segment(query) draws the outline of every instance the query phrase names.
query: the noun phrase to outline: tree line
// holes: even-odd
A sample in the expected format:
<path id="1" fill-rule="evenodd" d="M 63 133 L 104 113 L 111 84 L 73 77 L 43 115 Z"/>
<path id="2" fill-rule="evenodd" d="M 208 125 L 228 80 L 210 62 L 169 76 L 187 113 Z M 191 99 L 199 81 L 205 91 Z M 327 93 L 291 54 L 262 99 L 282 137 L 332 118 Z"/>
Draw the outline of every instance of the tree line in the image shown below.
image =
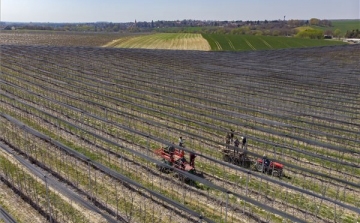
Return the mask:
<path id="1" fill-rule="evenodd" d="M 360 33 L 359 29 L 357 29 L 355 30 L 347 31 L 345 35 L 346 38 L 360 38 Z"/>
<path id="2" fill-rule="evenodd" d="M 340 30 L 331 31 L 332 23 L 328 20 L 321 20 L 316 18 L 312 18 L 309 20 L 283 20 L 245 21 L 239 20 L 235 21 L 189 20 L 163 21 L 153 21 L 149 22 L 143 21 L 138 21 L 123 23 L 102 22 L 86 23 L 23 23 L 7 24 L 2 22 L 0 26 L 4 29 L 35 30 L 70 31 L 89 32 L 185 32 L 211 34 L 259 35 L 278 36 L 298 36 L 296 37 L 319 39 L 324 38 L 324 35 L 329 35 L 337 37 L 340 37 Z M 327 26 L 329 30 L 323 31 L 319 29 L 312 29 L 299 31 L 295 28 L 303 26 L 315 26 L 326 27 L 322 29 L 325 30 Z M 354 31 L 348 31 L 346 36 L 358 36 L 358 32 Z"/>

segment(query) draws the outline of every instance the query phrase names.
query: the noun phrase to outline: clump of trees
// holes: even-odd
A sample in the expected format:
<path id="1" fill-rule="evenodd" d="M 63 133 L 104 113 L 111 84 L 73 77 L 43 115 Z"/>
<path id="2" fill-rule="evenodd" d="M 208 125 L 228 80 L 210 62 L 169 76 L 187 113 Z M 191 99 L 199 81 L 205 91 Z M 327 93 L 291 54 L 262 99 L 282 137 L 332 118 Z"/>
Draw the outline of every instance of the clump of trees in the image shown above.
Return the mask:
<path id="1" fill-rule="evenodd" d="M 348 38 L 360 38 L 360 33 L 359 29 L 355 29 L 357 30 L 348 31 L 346 32 L 345 37 Z"/>
<path id="2" fill-rule="evenodd" d="M 322 20 L 315 18 L 311 18 L 309 22 L 311 26 L 312 25 L 317 26 L 327 27 L 331 27 L 332 25 L 331 21 L 327 20 Z"/>
<path id="3" fill-rule="evenodd" d="M 295 36 L 306 38 L 318 39 L 323 38 L 324 33 L 319 33 L 322 31 L 302 31 L 298 34 L 295 28 L 310 25 L 325 27 L 332 27 L 331 21 L 313 18 L 309 20 L 274 20 L 270 21 L 266 20 L 262 21 L 243 21 L 239 20 L 233 21 L 192 20 L 160 21 L 153 21 L 149 22 L 143 21 L 139 21 L 123 23 L 102 22 L 88 23 L 33 23 L 27 24 L 25 23 L 11 24 L 15 29 L 32 29 L 62 31 L 98 32 L 179 32 L 217 34 L 235 34 L 277 36 Z M 332 35 L 330 30 L 326 35 Z M 2 25 L 10 25 L 5 23 Z"/>
<path id="4" fill-rule="evenodd" d="M 326 34 L 324 35 L 331 36 L 339 38 L 341 37 L 341 30 L 339 29 L 335 29 L 334 31 L 332 30 L 327 30 L 323 33 Z"/>
<path id="5" fill-rule="evenodd" d="M 324 32 L 322 30 L 312 29 L 307 29 L 302 31 L 301 31 L 296 34 L 296 37 L 304 38 L 317 39 L 323 39 L 324 37 Z"/>

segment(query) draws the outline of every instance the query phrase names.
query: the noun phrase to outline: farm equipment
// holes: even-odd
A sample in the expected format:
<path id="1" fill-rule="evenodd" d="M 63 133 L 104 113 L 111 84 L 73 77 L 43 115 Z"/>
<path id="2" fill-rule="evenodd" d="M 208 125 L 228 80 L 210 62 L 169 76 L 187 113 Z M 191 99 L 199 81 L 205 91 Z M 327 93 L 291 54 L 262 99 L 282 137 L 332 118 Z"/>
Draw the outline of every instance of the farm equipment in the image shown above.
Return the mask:
<path id="1" fill-rule="evenodd" d="M 159 155 L 162 159 L 163 162 L 173 167 L 192 174 L 197 175 L 194 165 L 194 161 L 195 157 L 194 156 L 190 157 L 192 158 L 192 163 L 187 161 L 185 157 L 184 156 L 185 154 L 183 150 L 175 148 L 176 147 L 171 146 L 167 146 L 167 147 L 160 148 L 156 150 L 155 149 L 155 154 Z M 168 173 L 172 172 L 172 168 L 166 167 L 160 166 L 162 165 L 157 165 L 158 170 Z M 175 177 L 185 181 L 185 182 L 189 182 L 191 180 L 178 173 L 173 174 Z"/>
<path id="2" fill-rule="evenodd" d="M 284 165 L 280 163 L 274 161 L 270 161 L 270 162 L 269 166 L 265 166 L 263 163 L 263 159 L 258 158 L 256 162 L 255 167 L 256 170 L 261 172 L 266 173 L 271 175 L 276 176 L 280 178 L 283 176 L 283 169 Z"/>
<path id="3" fill-rule="evenodd" d="M 221 147 L 220 146 L 220 151 L 223 155 L 223 159 L 226 163 L 227 162 L 240 166 L 247 168 L 248 168 L 251 166 L 252 162 L 247 156 L 246 151 L 239 152 L 232 149 Z"/>

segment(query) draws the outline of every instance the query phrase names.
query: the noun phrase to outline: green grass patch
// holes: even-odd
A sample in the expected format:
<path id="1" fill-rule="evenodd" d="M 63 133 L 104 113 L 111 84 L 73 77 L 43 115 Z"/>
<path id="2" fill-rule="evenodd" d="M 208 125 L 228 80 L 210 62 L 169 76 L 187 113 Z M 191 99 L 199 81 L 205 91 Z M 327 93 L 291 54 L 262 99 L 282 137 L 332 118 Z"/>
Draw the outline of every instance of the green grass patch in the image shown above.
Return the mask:
<path id="1" fill-rule="evenodd" d="M 211 50 L 218 51 L 238 51 L 261 50 L 279 49 L 292 48 L 297 48 L 314 47 L 323 46 L 340 45 L 344 45 L 345 43 L 338 41 L 319 40 L 298 38 L 292 37 L 284 37 L 264 36 L 242 35 L 213 34 L 202 34 L 204 38 L 208 41 L 211 47 Z"/>

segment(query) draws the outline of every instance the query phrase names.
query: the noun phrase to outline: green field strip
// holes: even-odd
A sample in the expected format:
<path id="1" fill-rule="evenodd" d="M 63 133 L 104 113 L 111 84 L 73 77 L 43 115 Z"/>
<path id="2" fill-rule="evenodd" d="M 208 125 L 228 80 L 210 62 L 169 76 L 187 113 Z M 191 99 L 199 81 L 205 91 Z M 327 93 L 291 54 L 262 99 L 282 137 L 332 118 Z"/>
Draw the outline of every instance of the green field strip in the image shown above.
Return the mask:
<path id="1" fill-rule="evenodd" d="M 318 40 L 289 37 L 260 36 L 244 35 L 217 34 L 202 34 L 204 38 L 208 41 L 210 45 L 212 50 L 217 51 L 221 50 L 230 51 L 236 51 L 259 50 L 284 49 L 287 48 L 301 48 L 310 47 L 325 46 L 340 45 L 344 45 L 345 43 L 338 41 Z"/>

